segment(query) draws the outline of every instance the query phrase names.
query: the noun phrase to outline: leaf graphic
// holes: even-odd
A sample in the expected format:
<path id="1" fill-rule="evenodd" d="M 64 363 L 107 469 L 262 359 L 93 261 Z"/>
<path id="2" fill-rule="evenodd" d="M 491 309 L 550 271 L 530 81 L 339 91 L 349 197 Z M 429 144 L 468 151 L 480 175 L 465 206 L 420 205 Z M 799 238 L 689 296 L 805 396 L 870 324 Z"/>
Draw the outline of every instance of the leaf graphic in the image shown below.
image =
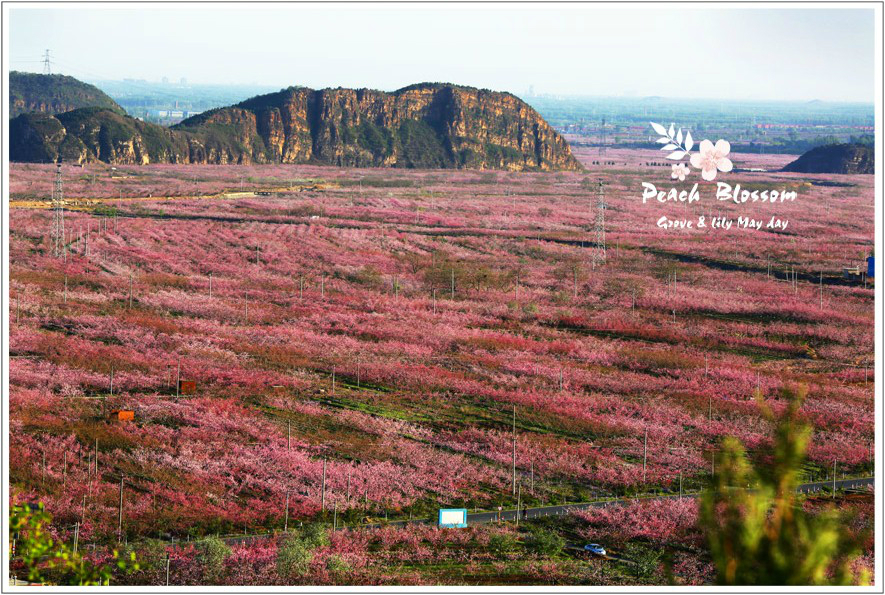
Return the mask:
<path id="1" fill-rule="evenodd" d="M 667 136 L 667 132 L 665 128 L 661 125 L 653 122 L 649 122 L 654 130 L 659 134 L 663 136 Z"/>
<path id="2" fill-rule="evenodd" d="M 683 136 L 681 128 L 680 128 L 677 133 L 676 140 L 677 144 L 682 144 Z"/>
<path id="3" fill-rule="evenodd" d="M 675 133 L 675 127 L 673 123 L 672 122 L 668 131 L 668 135 L 671 139 L 674 137 Z"/>
<path id="4" fill-rule="evenodd" d="M 694 142 L 689 131 L 686 132 L 684 148 L 685 147 L 686 151 L 690 151 L 693 148 Z"/>
<path id="5" fill-rule="evenodd" d="M 660 144 L 665 144 L 670 142 L 670 139 L 665 137 L 661 138 L 659 138 L 656 142 Z"/>
<path id="6" fill-rule="evenodd" d="M 660 148 L 662 149 L 659 150 L 664 151 L 671 151 L 678 148 L 678 145 L 671 143 L 670 143 Z"/>
<path id="7" fill-rule="evenodd" d="M 671 159 L 676 160 L 682 159 L 685 155 L 686 153 L 687 152 L 679 150 L 681 151 L 675 151 L 669 155 L 668 154 L 667 159 Z"/>

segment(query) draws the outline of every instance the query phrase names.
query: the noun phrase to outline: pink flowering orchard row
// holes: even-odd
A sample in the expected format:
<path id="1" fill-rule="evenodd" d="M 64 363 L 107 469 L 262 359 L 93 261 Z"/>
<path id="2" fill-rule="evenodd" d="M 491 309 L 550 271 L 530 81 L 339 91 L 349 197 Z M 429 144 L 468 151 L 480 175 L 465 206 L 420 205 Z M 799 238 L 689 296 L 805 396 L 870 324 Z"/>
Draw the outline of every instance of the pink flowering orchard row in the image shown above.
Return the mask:
<path id="1" fill-rule="evenodd" d="M 295 579 L 305 584 L 435 584 L 433 570 L 441 566 L 447 570 L 444 579 L 447 583 L 469 583 L 466 574 L 494 564 L 517 564 L 530 573 L 523 581 L 574 585 L 580 578 L 573 568 L 563 567 L 563 562 L 545 558 L 525 549 L 510 553 L 494 549 L 495 540 L 526 540 L 527 535 L 512 524 L 471 525 L 464 529 L 441 529 L 427 525 L 390 526 L 366 529 L 329 531 L 328 544 L 316 549 L 304 575 Z M 629 544 L 638 543 L 656 550 L 668 550 L 670 569 L 679 584 L 712 584 L 716 571 L 705 550 L 705 537 L 698 525 L 698 500 L 674 498 L 616 504 L 576 511 L 561 521 L 570 526 L 579 542 L 601 543 L 622 552 Z M 277 561 L 280 547 L 284 538 L 280 536 L 232 546 L 216 579 L 220 584 L 249 585 L 291 584 L 292 578 L 281 574 Z M 165 584 L 165 554 L 169 554 L 170 584 L 197 585 L 206 583 L 209 570 L 197 544 L 164 547 L 160 555 L 142 552 L 144 566 L 153 567 L 123 579 L 132 584 Z M 874 510 L 872 497 L 866 496 L 840 504 L 851 520 L 848 530 L 863 538 L 860 543 L 867 553 L 858 560 L 854 571 L 872 572 L 874 559 L 872 554 Z M 802 504 L 810 513 L 826 512 L 832 503 L 811 499 Z M 581 560 L 581 567 L 593 566 L 593 561 Z M 534 568 L 546 568 L 546 573 L 534 574 Z"/>
<path id="2" fill-rule="evenodd" d="M 852 187 L 812 186 L 794 174 L 753 174 L 743 183 L 800 184 L 807 201 L 790 205 L 794 236 L 770 233 L 672 234 L 650 225 L 660 205 L 642 205 L 633 189 L 655 172 L 634 155 L 627 168 L 583 174 L 382 171 L 293 166 L 198 168 L 174 166 L 126 168 L 122 175 L 89 165 L 70 185 L 68 195 L 116 197 L 130 183 L 130 195 L 193 195 L 177 188 L 195 175 L 202 194 L 248 188 L 278 188 L 299 180 L 327 180 L 327 190 L 226 199 L 116 200 L 117 216 L 70 211 L 65 215 L 70 247 L 65 260 L 48 256 L 48 212 L 22 209 L 11 210 L 10 386 L 12 482 L 15 499 L 42 499 L 65 527 L 81 522 L 85 539 L 115 534 L 120 476 L 124 477 L 126 531 L 133 536 L 280 527 L 286 516 L 303 520 L 321 512 L 350 511 L 352 517 L 399 514 L 452 504 L 496 506 L 510 498 L 513 408 L 517 414 L 517 472 L 535 501 L 658 486 L 707 475 L 720 437 L 735 434 L 752 450 L 765 451 L 770 430 L 751 396 L 757 389 L 776 403 L 781 387 L 803 384 L 810 388 L 804 410 L 816 429 L 809 455 L 821 469 L 864 470 L 873 434 L 872 289 L 841 283 L 841 267 L 869 248 L 873 225 L 857 213 L 873 207 L 871 181 L 849 176 Z M 609 248 L 605 265 L 594 265 L 591 226 L 597 175 L 607 181 Z M 48 167 L 13 165 L 13 195 L 41 186 Z M 114 408 L 133 408 L 137 422 L 123 425 L 101 421 Z M 196 380 L 197 396 L 176 399 L 175 379 Z M 784 266 L 806 275 L 794 283 L 784 279 Z M 829 216 L 810 206 L 812 200 L 829 202 Z"/>

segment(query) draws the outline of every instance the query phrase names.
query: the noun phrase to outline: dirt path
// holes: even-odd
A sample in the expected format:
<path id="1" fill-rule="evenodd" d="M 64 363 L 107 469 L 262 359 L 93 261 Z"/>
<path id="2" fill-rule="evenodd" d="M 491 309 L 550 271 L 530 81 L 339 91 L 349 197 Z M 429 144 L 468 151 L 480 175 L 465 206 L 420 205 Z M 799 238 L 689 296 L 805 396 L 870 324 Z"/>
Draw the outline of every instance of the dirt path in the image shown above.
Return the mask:
<path id="1" fill-rule="evenodd" d="M 251 198 L 308 191 L 322 191 L 340 187 L 334 184 L 313 184 L 293 186 L 264 188 L 246 191 L 227 191 L 213 194 L 162 196 L 115 197 L 91 198 L 87 197 L 69 198 L 63 201 L 66 210 L 86 210 L 102 204 L 128 204 L 140 202 L 154 202 L 196 200 L 225 200 Z M 9 200 L 9 208 L 34 209 L 49 209 L 52 205 L 51 200 Z"/>

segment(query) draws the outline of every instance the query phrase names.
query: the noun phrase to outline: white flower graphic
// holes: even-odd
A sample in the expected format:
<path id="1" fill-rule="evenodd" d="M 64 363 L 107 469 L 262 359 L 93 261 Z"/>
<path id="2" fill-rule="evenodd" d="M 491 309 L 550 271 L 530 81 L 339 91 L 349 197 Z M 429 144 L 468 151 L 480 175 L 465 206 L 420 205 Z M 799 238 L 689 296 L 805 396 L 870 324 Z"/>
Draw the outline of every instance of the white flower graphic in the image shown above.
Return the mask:
<path id="1" fill-rule="evenodd" d="M 702 170 L 702 179 L 709 181 L 714 180 L 717 174 L 717 170 L 724 173 L 732 170 L 733 165 L 731 161 L 727 156 L 730 151 L 730 143 L 720 138 L 715 144 L 708 140 L 703 140 L 699 146 L 699 153 L 692 154 L 690 158 L 691 165 L 696 168 Z"/>
<path id="2" fill-rule="evenodd" d="M 690 169 L 683 163 L 672 164 L 672 170 L 671 177 L 680 181 L 684 181 L 686 176 L 686 175 L 690 173 Z"/>

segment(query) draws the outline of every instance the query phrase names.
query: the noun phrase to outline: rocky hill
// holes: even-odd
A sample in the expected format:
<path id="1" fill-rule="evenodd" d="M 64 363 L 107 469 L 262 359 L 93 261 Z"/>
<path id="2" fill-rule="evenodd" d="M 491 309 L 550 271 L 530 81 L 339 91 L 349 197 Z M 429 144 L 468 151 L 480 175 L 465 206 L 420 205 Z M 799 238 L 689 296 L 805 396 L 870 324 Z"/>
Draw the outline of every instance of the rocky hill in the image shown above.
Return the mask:
<path id="1" fill-rule="evenodd" d="M 124 117 L 109 110 L 77 110 L 55 117 L 24 115 L 11 122 L 11 156 L 13 160 L 50 160 L 55 153 L 81 162 L 99 160 L 111 163 L 311 163 L 344 166 L 375 166 L 421 168 L 450 168 L 524 170 L 581 170 L 566 141 L 527 104 L 510 94 L 444 84 L 420 84 L 389 93 L 371 90 L 290 88 L 196 116 L 168 129 Z"/>
<path id="2" fill-rule="evenodd" d="M 241 147 L 242 154 L 218 155 L 211 153 L 216 146 L 206 147 L 211 161 L 240 159 L 243 154 L 251 161 L 294 163 L 308 161 L 346 166 L 381 166 L 435 168 L 486 168 L 520 170 L 528 169 L 551 170 L 580 168 L 564 139 L 551 128 L 532 107 L 510 94 L 444 84 L 419 84 L 390 93 L 370 90 L 289 88 L 276 93 L 256 97 L 231 107 L 214 110 L 184 121 L 176 128 L 197 133 L 211 133 L 214 143 Z"/>
<path id="3" fill-rule="evenodd" d="M 52 162 L 60 155 L 65 162 L 84 163 L 98 161 L 116 164 L 188 163 L 189 147 L 194 140 L 186 133 L 176 132 L 161 126 L 144 122 L 105 108 L 81 108 L 53 116 L 49 114 L 33 113 L 23 114 L 10 121 L 10 161 L 37 162 Z"/>
<path id="4" fill-rule="evenodd" d="M 875 158 L 872 146 L 860 144 L 834 144 L 814 148 L 784 167 L 782 171 L 809 173 L 864 174 L 873 174 Z"/>
<path id="5" fill-rule="evenodd" d="M 50 114 L 58 114 L 85 107 L 103 107 L 124 115 L 124 110 L 112 99 L 98 88 L 68 76 L 60 75 L 48 75 L 11 71 L 9 75 L 9 86 L 10 98 L 9 113 L 11 119 L 23 113 L 35 112 Z"/>

